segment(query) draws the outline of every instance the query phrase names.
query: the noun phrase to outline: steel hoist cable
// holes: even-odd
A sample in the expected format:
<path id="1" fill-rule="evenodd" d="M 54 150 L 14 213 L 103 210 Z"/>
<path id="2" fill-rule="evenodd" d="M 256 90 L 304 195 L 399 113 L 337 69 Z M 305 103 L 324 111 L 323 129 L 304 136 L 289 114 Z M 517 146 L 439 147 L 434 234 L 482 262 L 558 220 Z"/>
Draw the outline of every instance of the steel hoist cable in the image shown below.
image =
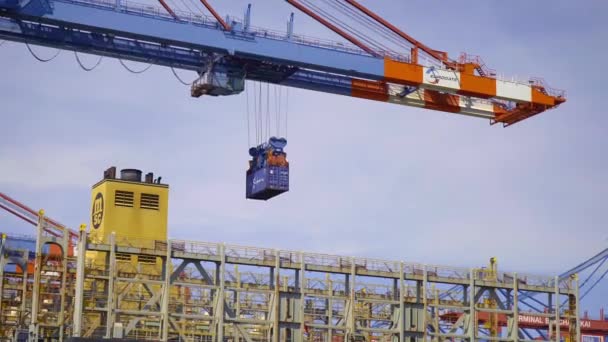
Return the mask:
<path id="1" fill-rule="evenodd" d="M 286 94 L 285 113 L 285 138 L 289 137 L 288 136 L 288 126 L 289 108 L 289 95 L 290 89 L 288 86 L 286 89 Z"/>
<path id="2" fill-rule="evenodd" d="M 249 96 L 250 98 L 249 92 L 249 88 L 247 84 L 247 81 L 245 81 L 245 86 L 246 106 L 246 111 L 247 131 L 247 147 L 251 147 L 250 130 L 250 105 Z"/>
<path id="3" fill-rule="evenodd" d="M 85 66 L 84 65 L 80 59 L 77 52 L 75 51 L 74 50 L 74 54 L 77 61 L 80 67 L 84 70 L 88 72 L 93 70 L 99 66 L 103 58 L 101 55 L 95 65 L 89 68 L 88 68 Z"/>
<path id="4" fill-rule="evenodd" d="M 266 135 L 264 141 L 267 141 L 271 136 L 270 132 L 271 128 L 271 122 L 270 101 L 270 84 L 266 82 Z"/>
<path id="5" fill-rule="evenodd" d="M 412 44 L 404 40 L 399 36 L 384 26 L 364 15 L 349 5 L 341 1 L 334 2 L 330 1 L 331 2 L 326 1 L 330 6 L 339 11 L 346 16 L 350 17 L 354 19 L 373 32 L 381 36 L 394 44 L 398 45 L 402 48 L 412 49 L 413 45 Z"/>
<path id="6" fill-rule="evenodd" d="M 46 59 L 44 59 L 36 55 L 28 43 L 29 42 L 25 42 L 25 44 L 28 50 L 32 56 L 36 59 L 41 62 L 49 62 L 56 58 L 60 53 L 62 51 L 59 49 L 58 48 L 55 54 L 55 55 L 50 58 Z"/>
<path id="7" fill-rule="evenodd" d="M 274 84 L 276 85 L 273 85 L 274 91 L 275 118 L 276 132 L 276 133 L 279 138 L 280 136 L 280 101 L 281 101 L 279 89 L 279 85 Z"/>
<path id="8" fill-rule="evenodd" d="M 257 100 L 257 89 L 255 81 L 251 81 L 253 89 L 253 114 L 255 133 L 255 141 L 256 147 L 259 143 L 259 132 L 258 121 Z"/>
<path id="9" fill-rule="evenodd" d="M 346 23 L 338 18 L 327 11 L 307 0 L 301 0 L 305 4 L 311 9 L 323 16 L 335 25 L 341 28 L 367 44 L 368 48 L 372 48 L 372 50 L 378 50 L 391 51 L 386 47 L 371 39 L 366 35 L 352 26 Z"/>
<path id="10" fill-rule="evenodd" d="M 262 85 L 260 81 L 258 81 L 257 105 L 257 115 L 259 134 L 259 140 L 258 144 L 261 144 L 263 140 L 263 122 L 262 101 Z"/>
<path id="11" fill-rule="evenodd" d="M 184 81 L 180 77 L 176 72 L 173 67 L 174 66 L 170 66 L 171 70 L 176 79 L 181 83 L 186 86 L 189 86 L 193 84 L 195 82 L 188 83 Z"/>
<path id="12" fill-rule="evenodd" d="M 143 69 L 139 71 L 134 70 L 129 67 L 124 63 L 122 59 L 118 59 L 121 65 L 128 71 L 134 74 L 140 74 L 146 72 L 152 65 L 151 63 L 149 64 Z"/>

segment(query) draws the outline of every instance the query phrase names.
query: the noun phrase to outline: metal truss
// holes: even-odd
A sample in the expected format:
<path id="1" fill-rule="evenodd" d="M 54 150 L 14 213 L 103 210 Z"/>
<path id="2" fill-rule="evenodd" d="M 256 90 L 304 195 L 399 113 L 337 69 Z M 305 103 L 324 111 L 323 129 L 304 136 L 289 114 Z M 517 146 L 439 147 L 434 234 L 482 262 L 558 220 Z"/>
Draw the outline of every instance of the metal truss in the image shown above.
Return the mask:
<path id="1" fill-rule="evenodd" d="M 20 265 L 21 272 L 7 272 L 2 275 L 0 294 L 1 339 L 9 340 L 42 338 L 61 341 L 67 337 L 130 338 L 167 341 L 299 342 L 362 341 L 374 342 L 467 340 L 510 341 L 559 341 L 563 335 L 572 340 L 580 340 L 580 324 L 578 314 L 578 280 L 575 276 L 564 279 L 498 272 L 494 264 L 487 268 L 471 269 L 221 244 L 175 240 L 165 241 L 142 240 L 135 237 L 97 236 L 80 231 L 76 248 L 71 252 L 68 234 L 62 240 L 45 232 L 44 216 L 40 214 L 33 272 L 27 272 L 30 251 L 7 249 L 3 239 L 0 267 L 10 263 Z M 536 293 L 533 298 L 549 308 L 541 312 L 534 312 L 519 303 L 520 297 Z M 48 243 L 62 247 L 59 256 L 45 250 Z M 566 309 L 560 309 L 560 303 L 565 300 L 568 304 Z"/>
<path id="2" fill-rule="evenodd" d="M 40 338 L 62 340 L 71 334 L 68 322 L 72 320 L 71 307 L 74 296 L 74 284 L 75 274 L 72 265 L 77 261 L 71 251 L 71 234 L 66 229 L 61 229 L 44 216 L 44 212 L 40 211 L 38 218 L 36 244 L 35 250 L 13 249 L 9 247 L 4 237 L 0 257 L 0 273 L 2 280 L 0 287 L 0 339 L 17 340 L 27 339 L 36 341 Z M 8 264 L 14 265 L 14 270 L 10 272 L 4 272 Z M 31 253 L 35 258 L 29 258 Z"/>
<path id="3" fill-rule="evenodd" d="M 78 263 L 73 335 L 87 337 L 123 337 L 162 340 L 209 341 L 376 341 L 469 340 L 524 341 L 533 339 L 558 340 L 566 323 L 568 335 L 574 339 L 579 335 L 576 278 L 561 281 L 557 279 L 498 272 L 494 269 L 471 269 L 437 266 L 220 244 L 174 240 L 168 241 L 148 241 L 110 236 L 102 243 L 82 232 L 78 250 L 88 252 L 78 254 Z M 519 325 L 518 295 L 529 292 L 541 293 L 549 306 L 565 298 L 572 304 L 569 311 L 554 310 L 533 314 L 536 319 L 548 322 L 545 331 L 529 331 Z M 558 320 L 562 329 L 555 329 Z"/>

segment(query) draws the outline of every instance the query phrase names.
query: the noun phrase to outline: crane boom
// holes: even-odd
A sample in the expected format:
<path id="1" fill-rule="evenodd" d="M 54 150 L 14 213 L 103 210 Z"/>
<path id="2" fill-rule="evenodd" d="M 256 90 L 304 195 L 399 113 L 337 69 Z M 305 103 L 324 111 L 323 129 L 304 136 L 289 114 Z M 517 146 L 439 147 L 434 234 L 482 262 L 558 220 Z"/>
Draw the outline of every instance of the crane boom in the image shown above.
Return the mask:
<path id="1" fill-rule="evenodd" d="M 224 73 L 232 83 L 228 86 L 224 84 L 204 84 L 208 88 L 222 88 L 218 91 L 193 92 L 198 94 L 225 95 L 238 94 L 243 90 L 236 81 L 247 79 L 372 100 L 481 117 L 506 126 L 558 106 L 565 101 L 564 93 L 552 90 L 540 82 L 517 82 L 477 75 L 469 67 L 459 70 L 413 63 L 406 55 L 390 55 L 372 49 L 308 38 L 289 33 L 253 28 L 238 22 L 230 30 L 213 18 L 205 16 L 199 17 L 175 11 L 171 14 L 129 2 L 96 0 L 0 0 L 0 39 L 63 49 L 196 71 L 200 74 L 211 73 Z M 217 79 L 209 76 L 205 80 Z"/>
<path id="2" fill-rule="evenodd" d="M 377 57 L 379 56 L 375 51 L 358 40 L 334 25 L 330 22 L 323 18 L 319 16 L 312 11 L 301 4 L 296 0 L 285 0 L 290 4 L 309 16 L 315 20 L 319 22 L 355 45 L 371 55 Z"/>
<path id="3" fill-rule="evenodd" d="M 207 0 L 200 0 L 200 1 L 205 7 L 214 17 L 223 28 L 226 31 L 230 31 L 231 29 L 230 27 L 221 17 L 215 10 Z"/>
<path id="4" fill-rule="evenodd" d="M 344 0 L 349 4 L 369 17 L 373 19 L 381 24 L 393 32 L 413 45 L 414 49 L 418 49 L 423 51 L 439 61 L 445 63 L 447 67 L 449 65 L 447 57 L 447 53 L 439 51 L 433 50 L 404 32 L 369 9 L 354 0 Z M 417 58 L 413 58 L 412 61 L 413 63 L 417 63 Z"/>

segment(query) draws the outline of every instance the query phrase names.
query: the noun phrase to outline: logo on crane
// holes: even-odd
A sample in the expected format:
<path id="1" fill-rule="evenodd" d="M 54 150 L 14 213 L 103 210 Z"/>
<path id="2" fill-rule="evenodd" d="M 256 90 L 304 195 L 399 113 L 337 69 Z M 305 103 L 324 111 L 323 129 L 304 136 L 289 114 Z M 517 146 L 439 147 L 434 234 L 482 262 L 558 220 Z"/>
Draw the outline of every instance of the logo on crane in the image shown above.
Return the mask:
<path id="1" fill-rule="evenodd" d="M 97 193 L 97 194 L 93 202 L 92 210 L 92 214 L 91 218 L 94 229 L 98 229 L 102 223 L 104 207 L 104 199 L 102 193 Z"/>
<path id="2" fill-rule="evenodd" d="M 433 66 L 428 68 L 425 74 L 426 74 L 427 82 L 430 84 L 436 85 L 437 84 L 442 80 L 446 81 L 459 82 L 459 78 L 455 76 L 443 75 Z"/>
<path id="3" fill-rule="evenodd" d="M 435 67 L 430 67 L 426 72 L 429 84 L 437 84 L 439 83 L 439 79 L 436 74 Z"/>

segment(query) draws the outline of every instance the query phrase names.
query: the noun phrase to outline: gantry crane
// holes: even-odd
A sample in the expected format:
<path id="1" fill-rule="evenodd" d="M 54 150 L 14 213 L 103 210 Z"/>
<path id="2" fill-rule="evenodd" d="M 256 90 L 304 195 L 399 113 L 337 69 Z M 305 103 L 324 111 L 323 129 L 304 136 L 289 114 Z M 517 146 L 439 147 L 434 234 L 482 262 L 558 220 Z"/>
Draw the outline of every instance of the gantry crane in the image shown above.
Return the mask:
<path id="1" fill-rule="evenodd" d="M 365 99 L 480 117 L 508 126 L 566 102 L 564 92 L 549 88 L 541 79 L 532 79 L 522 82 L 499 79 L 480 58 L 462 54 L 458 59 L 450 59 L 447 53 L 432 49 L 413 38 L 354 0 L 285 0 L 290 4 L 350 42 L 346 44 L 307 38 L 294 33 L 293 12 L 286 33 L 256 28 L 251 25 L 251 4 L 247 9 L 244 19 L 222 18 L 207 0 L 199 0 L 213 16 L 195 15 L 171 8 L 166 0 L 158 0 L 163 8 L 144 6 L 121 0 L 0 0 L 0 39 L 57 48 L 87 53 L 195 71 L 201 76 L 191 86 L 191 96 L 214 95 L 234 95 L 243 91 L 247 79 Z M 356 17 L 402 48 L 385 50 L 381 39 L 376 39 L 340 19 L 339 14 Z M 332 7 L 339 13 L 333 14 L 320 5 Z"/>

